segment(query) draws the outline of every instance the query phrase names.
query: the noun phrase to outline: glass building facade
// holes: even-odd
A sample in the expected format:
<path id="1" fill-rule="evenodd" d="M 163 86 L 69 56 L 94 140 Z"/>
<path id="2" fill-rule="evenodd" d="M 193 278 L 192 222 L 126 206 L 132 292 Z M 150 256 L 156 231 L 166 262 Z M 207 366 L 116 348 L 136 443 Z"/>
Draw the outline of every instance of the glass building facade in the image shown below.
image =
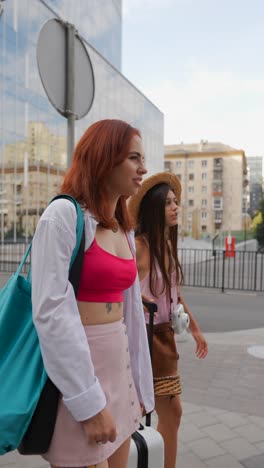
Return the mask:
<path id="1" fill-rule="evenodd" d="M 121 73 L 122 0 L 8 0 L 0 2 L 2 6 L 2 13 L 0 17 L 0 214 L 1 242 L 30 237 L 33 233 L 38 219 L 52 196 L 58 191 L 67 163 L 67 121 L 50 103 L 46 95 L 39 76 L 36 57 L 36 48 L 40 30 L 46 21 L 53 18 L 58 18 L 74 24 L 85 45 L 93 66 L 95 81 L 95 98 L 91 109 L 84 119 L 76 121 L 75 132 L 76 141 L 90 124 L 100 119 L 115 118 L 126 120 L 142 132 L 147 166 L 150 174 L 163 169 L 163 114 L 136 88 Z"/>

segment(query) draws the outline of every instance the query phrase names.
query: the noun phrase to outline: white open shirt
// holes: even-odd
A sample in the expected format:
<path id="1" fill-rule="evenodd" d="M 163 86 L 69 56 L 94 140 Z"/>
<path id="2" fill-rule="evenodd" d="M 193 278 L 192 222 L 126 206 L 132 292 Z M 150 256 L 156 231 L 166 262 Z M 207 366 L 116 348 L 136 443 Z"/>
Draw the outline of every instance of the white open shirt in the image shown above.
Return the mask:
<path id="1" fill-rule="evenodd" d="M 32 291 L 33 319 L 38 334 L 44 363 L 47 373 L 62 394 L 64 403 L 77 421 L 88 419 L 102 410 L 106 405 L 106 399 L 99 381 L 95 375 L 88 342 L 80 317 L 73 288 L 68 279 L 69 264 L 76 241 L 76 226 L 77 218 L 75 206 L 67 199 L 58 199 L 49 205 L 41 217 L 36 229 L 32 245 Z M 132 372 L 140 403 L 144 404 L 147 412 L 153 410 L 154 404 L 153 379 L 139 282 L 138 275 L 133 285 L 123 293 L 124 299 L 124 318 L 127 328 Z M 85 226 L 85 251 L 89 248 L 95 236 L 97 222 L 86 210 L 84 214 Z M 130 231 L 128 238 L 133 254 L 135 255 L 134 233 Z"/>

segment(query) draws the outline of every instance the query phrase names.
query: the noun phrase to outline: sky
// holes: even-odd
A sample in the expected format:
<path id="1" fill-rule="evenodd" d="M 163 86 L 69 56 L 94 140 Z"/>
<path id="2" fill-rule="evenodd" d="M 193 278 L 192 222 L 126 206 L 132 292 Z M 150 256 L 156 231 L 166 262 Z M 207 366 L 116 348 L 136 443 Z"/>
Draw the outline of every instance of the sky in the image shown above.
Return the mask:
<path id="1" fill-rule="evenodd" d="M 243 149 L 247 156 L 264 156 L 264 0 L 123 0 L 123 26 L 122 73 L 164 113 L 164 144 L 196 143 L 202 140 L 220 142 L 238 149 Z"/>

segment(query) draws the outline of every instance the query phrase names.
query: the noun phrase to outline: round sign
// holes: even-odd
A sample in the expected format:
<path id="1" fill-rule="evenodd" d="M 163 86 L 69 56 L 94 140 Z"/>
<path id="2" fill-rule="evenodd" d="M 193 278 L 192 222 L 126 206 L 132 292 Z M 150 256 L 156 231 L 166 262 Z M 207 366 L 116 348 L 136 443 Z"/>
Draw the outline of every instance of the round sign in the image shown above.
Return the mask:
<path id="1" fill-rule="evenodd" d="M 94 76 L 91 62 L 85 46 L 78 35 L 74 34 L 74 70 L 73 109 L 67 109 L 66 101 L 67 97 L 67 78 L 66 74 L 67 56 L 70 52 L 67 48 L 67 25 L 56 19 L 51 19 L 45 23 L 40 32 L 37 47 L 37 60 L 39 72 L 43 86 L 51 103 L 57 110 L 61 114 L 66 117 L 71 113 L 75 114 L 76 119 L 81 119 L 87 114 L 92 105 L 94 97 Z"/>

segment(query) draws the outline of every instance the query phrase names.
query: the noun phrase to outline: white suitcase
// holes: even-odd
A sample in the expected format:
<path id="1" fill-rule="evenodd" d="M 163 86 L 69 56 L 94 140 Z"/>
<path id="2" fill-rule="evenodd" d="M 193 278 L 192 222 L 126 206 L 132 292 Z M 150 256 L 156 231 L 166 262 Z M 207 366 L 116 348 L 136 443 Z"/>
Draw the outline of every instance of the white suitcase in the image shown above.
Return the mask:
<path id="1" fill-rule="evenodd" d="M 127 468 L 164 468 L 164 442 L 162 436 L 158 431 L 151 427 L 151 415 L 147 413 L 146 420 L 146 425 L 141 424 L 138 430 L 132 434 L 129 457 Z M 144 305 L 148 308 L 150 318 L 149 321 L 149 341 L 150 355 L 152 356 L 153 326 L 154 318 L 154 314 L 157 310 L 157 306 L 156 304 L 143 301 Z"/>
<path id="2" fill-rule="evenodd" d="M 140 428 L 132 435 L 130 449 L 129 459 L 128 463 L 127 468 L 164 468 L 164 444 L 163 439 L 160 433 L 150 426 L 146 426 L 140 425 Z"/>

